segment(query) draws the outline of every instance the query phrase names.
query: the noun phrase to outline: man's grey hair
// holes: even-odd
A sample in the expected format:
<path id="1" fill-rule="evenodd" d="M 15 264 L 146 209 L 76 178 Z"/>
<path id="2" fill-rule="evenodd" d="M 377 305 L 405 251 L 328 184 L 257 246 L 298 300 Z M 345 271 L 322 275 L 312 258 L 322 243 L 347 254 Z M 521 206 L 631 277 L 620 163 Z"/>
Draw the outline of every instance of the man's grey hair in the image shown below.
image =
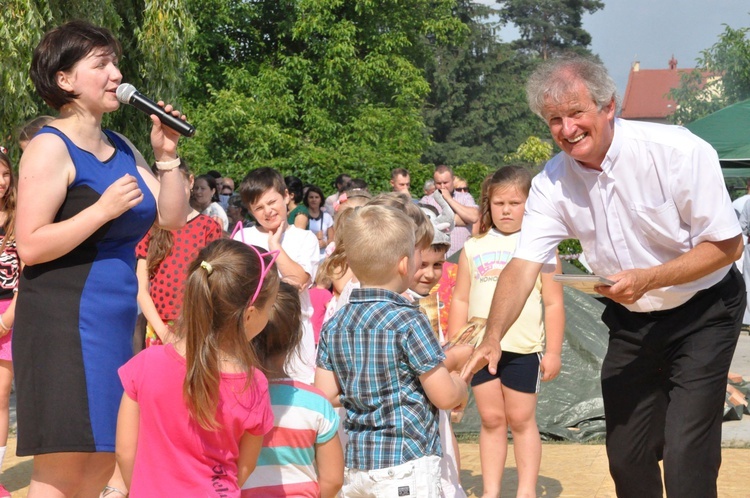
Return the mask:
<path id="1" fill-rule="evenodd" d="M 579 81 L 585 85 L 599 110 L 603 109 L 614 99 L 617 110 L 620 103 L 616 85 L 603 64 L 591 58 L 582 56 L 567 56 L 560 58 L 552 59 L 544 62 L 532 73 L 527 82 L 526 87 L 527 98 L 531 111 L 544 119 L 543 111 L 545 102 L 549 100 L 553 103 L 558 104 L 564 102 L 575 85 Z"/>
<path id="2" fill-rule="evenodd" d="M 431 188 L 435 188 L 435 183 L 433 179 L 429 179 L 425 181 L 424 186 L 424 190 L 427 190 Z M 748 181 L 750 186 L 750 178 Z"/>

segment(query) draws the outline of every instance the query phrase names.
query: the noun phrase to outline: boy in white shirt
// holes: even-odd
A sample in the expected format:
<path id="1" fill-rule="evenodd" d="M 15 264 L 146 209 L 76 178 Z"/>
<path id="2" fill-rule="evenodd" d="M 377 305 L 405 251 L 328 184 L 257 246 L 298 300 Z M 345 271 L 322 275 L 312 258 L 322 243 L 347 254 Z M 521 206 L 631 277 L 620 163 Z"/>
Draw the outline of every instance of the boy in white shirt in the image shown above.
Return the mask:
<path id="1" fill-rule="evenodd" d="M 287 224 L 287 203 L 289 196 L 283 178 L 279 172 L 269 167 L 264 167 L 250 171 L 241 182 L 239 189 L 243 204 L 257 221 L 257 226 L 242 229 L 235 234 L 233 238 L 271 251 L 280 250 L 276 263 L 280 276 L 287 282 L 299 288 L 302 311 L 303 335 L 299 354 L 288 367 L 287 371 L 293 379 L 310 384 L 313 382 L 315 367 L 315 346 L 313 329 L 311 320 L 313 309 L 308 290 L 316 272 L 319 259 L 318 240 L 312 232 Z"/>

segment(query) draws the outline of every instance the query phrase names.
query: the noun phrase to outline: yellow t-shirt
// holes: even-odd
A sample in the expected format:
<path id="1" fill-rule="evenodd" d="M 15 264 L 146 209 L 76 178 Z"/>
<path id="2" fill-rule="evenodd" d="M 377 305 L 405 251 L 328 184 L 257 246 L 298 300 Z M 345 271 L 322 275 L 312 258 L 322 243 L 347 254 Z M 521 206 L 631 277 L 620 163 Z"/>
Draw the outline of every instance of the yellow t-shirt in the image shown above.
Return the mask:
<path id="1" fill-rule="evenodd" d="M 520 234 L 505 235 L 492 228 L 484 237 L 479 238 L 473 237 L 465 243 L 462 256 L 467 258 L 469 264 L 471 283 L 468 304 L 468 318 L 474 317 L 487 318 L 497 282 L 498 276 L 513 256 Z M 501 342 L 501 350 L 522 354 L 534 353 L 543 351 L 544 338 L 543 309 L 541 293 L 541 277 L 537 276 L 534 287 L 518 319 L 507 332 Z"/>

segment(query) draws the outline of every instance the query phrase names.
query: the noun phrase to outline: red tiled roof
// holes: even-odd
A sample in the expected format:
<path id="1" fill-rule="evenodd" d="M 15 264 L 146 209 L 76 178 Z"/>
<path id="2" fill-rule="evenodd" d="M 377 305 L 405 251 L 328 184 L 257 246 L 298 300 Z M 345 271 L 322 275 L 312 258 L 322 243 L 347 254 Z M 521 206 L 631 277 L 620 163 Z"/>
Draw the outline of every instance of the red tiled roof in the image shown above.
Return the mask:
<path id="1" fill-rule="evenodd" d="M 621 117 L 633 119 L 654 119 L 665 118 L 675 112 L 675 102 L 667 96 L 669 90 L 680 87 L 680 78 L 683 73 L 689 73 L 693 69 L 642 69 L 638 71 L 631 69 L 621 109 Z"/>

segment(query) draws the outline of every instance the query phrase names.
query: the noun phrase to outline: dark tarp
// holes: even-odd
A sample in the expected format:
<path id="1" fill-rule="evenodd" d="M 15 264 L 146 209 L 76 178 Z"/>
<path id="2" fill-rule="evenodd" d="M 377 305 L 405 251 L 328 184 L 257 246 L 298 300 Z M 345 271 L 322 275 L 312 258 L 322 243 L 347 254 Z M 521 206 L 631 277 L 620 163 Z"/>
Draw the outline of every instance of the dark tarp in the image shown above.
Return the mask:
<path id="1" fill-rule="evenodd" d="M 607 349 L 608 331 L 600 319 L 604 305 L 590 295 L 565 287 L 564 292 L 566 319 L 565 336 L 563 346 L 561 373 L 554 381 L 542 383 L 537 406 L 537 422 L 543 439 L 584 441 L 605 436 L 604 413 L 601 393 L 600 378 L 601 364 Z M 455 433 L 477 433 L 482 425 L 472 396 L 462 421 L 453 425 Z M 581 272 L 564 263 L 564 273 Z"/>

